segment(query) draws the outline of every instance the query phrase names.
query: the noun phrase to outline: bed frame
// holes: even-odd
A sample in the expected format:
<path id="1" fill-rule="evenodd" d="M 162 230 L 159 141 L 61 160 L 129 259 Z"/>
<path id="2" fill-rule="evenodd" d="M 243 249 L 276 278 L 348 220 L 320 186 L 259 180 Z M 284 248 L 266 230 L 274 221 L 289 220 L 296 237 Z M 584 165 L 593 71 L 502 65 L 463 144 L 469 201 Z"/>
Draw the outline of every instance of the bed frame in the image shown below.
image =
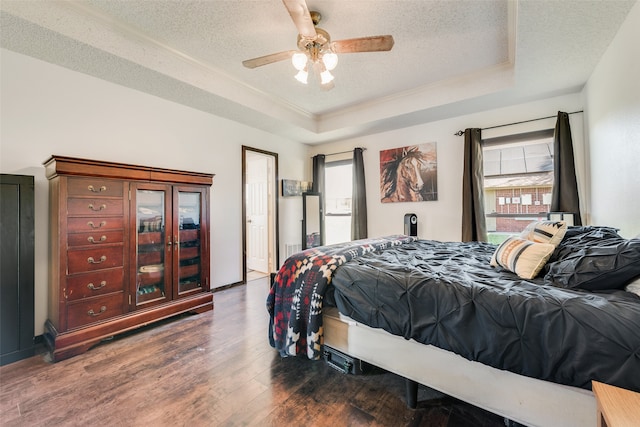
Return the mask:
<path id="1" fill-rule="evenodd" d="M 527 377 L 468 360 L 451 352 L 393 335 L 381 329 L 375 329 L 355 321 L 339 313 L 337 309 L 325 307 L 323 311 L 324 344 L 349 355 L 426 386 L 504 417 L 509 420 L 531 426 L 554 426 L 573 427 L 596 426 L 597 417 L 595 397 L 591 391 Z"/>

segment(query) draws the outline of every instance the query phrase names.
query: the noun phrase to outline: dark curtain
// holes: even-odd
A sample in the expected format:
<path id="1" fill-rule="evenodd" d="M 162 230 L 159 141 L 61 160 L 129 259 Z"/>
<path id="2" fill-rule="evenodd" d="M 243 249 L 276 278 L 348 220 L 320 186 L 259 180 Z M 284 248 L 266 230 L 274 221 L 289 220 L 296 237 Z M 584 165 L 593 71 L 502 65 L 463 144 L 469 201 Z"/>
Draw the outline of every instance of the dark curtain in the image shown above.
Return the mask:
<path id="1" fill-rule="evenodd" d="M 325 188 L 325 154 L 318 154 L 312 158 L 313 162 L 312 180 L 313 178 L 312 187 L 312 191 L 315 192 L 321 193 L 323 199 L 324 196 Z"/>
<path id="2" fill-rule="evenodd" d="M 355 240 L 367 238 L 367 216 L 365 180 L 363 157 L 363 148 L 355 148 L 353 154 L 353 168 L 352 191 L 352 205 L 351 228 L 351 239 Z"/>
<path id="3" fill-rule="evenodd" d="M 552 199 L 550 209 L 551 212 L 566 212 L 574 214 L 574 225 L 582 225 L 579 204 L 579 200 L 576 175 L 575 170 L 573 146 L 568 113 L 559 111 L 554 134 L 554 183 L 552 191 Z"/>
<path id="4" fill-rule="evenodd" d="M 487 241 L 487 236 L 484 210 L 483 167 L 483 155 L 481 141 L 481 129 L 477 128 L 469 128 L 465 130 L 464 153 L 463 190 L 462 223 L 462 242 L 473 241 Z"/>
<path id="5" fill-rule="evenodd" d="M 311 191 L 320 193 L 320 197 L 321 213 L 320 217 L 321 227 L 321 241 L 323 245 L 326 241 L 325 234 L 324 216 L 325 196 L 325 154 L 319 154 L 314 156 L 313 155 L 312 176 L 313 181 Z"/>

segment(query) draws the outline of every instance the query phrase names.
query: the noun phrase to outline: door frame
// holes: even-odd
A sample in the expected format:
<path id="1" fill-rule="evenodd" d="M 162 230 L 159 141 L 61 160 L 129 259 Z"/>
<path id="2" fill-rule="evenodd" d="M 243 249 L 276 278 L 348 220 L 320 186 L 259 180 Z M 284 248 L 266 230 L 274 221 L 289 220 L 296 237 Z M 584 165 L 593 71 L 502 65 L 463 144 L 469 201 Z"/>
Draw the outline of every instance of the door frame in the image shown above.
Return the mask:
<path id="1" fill-rule="evenodd" d="M 243 145 L 242 148 L 242 283 L 247 284 L 247 236 L 246 217 L 247 213 L 246 198 L 246 189 L 247 181 L 246 172 L 247 152 L 252 152 L 272 157 L 274 166 L 273 173 L 269 179 L 273 179 L 273 201 L 274 209 L 272 218 L 274 230 L 274 243 L 269 238 L 269 252 L 274 251 L 273 258 L 273 262 L 268 264 L 269 273 L 273 273 L 280 263 L 279 258 L 279 200 L 278 177 L 278 154 L 273 152 L 263 150 Z"/>

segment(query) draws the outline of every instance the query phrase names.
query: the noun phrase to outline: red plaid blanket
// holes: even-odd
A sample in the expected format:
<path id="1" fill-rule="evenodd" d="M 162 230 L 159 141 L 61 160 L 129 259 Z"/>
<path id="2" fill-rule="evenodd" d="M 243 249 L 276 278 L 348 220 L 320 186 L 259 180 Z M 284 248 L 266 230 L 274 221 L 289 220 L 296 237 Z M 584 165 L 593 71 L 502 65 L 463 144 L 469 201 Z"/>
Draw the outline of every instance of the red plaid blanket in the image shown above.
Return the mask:
<path id="1" fill-rule="evenodd" d="M 378 251 L 417 240 L 413 237 L 397 235 L 374 239 L 365 239 L 345 243 L 314 248 L 303 251 L 288 258 L 276 276 L 267 299 L 267 309 L 270 315 L 269 337 L 271 345 L 278 350 L 283 357 L 306 354 L 309 359 L 320 360 L 323 342 L 322 309 L 324 295 L 336 268 L 354 258 L 373 251 Z"/>

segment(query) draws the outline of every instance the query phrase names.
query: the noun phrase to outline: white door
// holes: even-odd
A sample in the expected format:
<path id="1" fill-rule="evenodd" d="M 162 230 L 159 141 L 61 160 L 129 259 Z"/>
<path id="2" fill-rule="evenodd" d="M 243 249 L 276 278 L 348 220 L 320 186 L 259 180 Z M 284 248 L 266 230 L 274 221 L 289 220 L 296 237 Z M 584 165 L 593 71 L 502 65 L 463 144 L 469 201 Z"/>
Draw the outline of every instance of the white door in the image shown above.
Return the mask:
<path id="1" fill-rule="evenodd" d="M 268 232 L 268 185 L 269 157 L 252 153 L 247 156 L 246 173 L 246 198 L 247 261 L 247 269 L 266 273 L 269 271 L 268 266 L 268 249 L 269 245 Z"/>

